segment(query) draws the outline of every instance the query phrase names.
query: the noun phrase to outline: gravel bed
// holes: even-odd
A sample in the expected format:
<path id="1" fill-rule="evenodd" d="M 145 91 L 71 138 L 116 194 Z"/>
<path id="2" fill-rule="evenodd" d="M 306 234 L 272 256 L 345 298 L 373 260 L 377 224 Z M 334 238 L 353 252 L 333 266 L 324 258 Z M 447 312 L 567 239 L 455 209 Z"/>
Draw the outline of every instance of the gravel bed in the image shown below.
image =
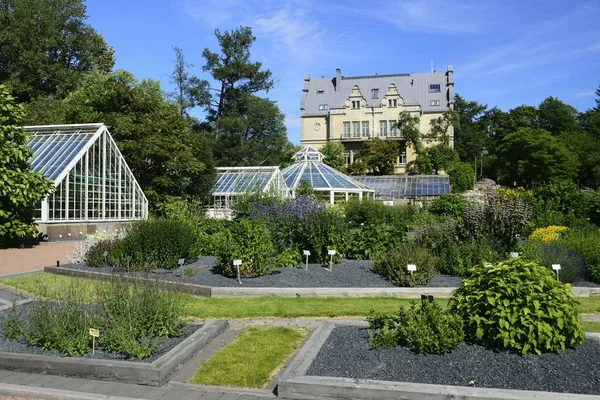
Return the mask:
<path id="1" fill-rule="evenodd" d="M 166 339 L 161 341 L 155 354 L 150 357 L 142 359 L 127 359 L 123 354 L 106 352 L 100 349 L 96 348 L 93 356 L 90 348 L 86 354 L 76 357 L 79 358 L 94 359 L 117 360 L 151 363 L 172 349 L 199 329 L 202 325 L 195 324 L 189 326 L 180 336 Z M 45 350 L 40 347 L 28 344 L 22 341 L 18 341 L 7 339 L 3 334 L 0 328 L 0 352 L 11 353 L 18 353 L 35 354 L 53 357 L 58 357 L 73 358 L 67 356 L 61 355 L 59 351 L 55 350 Z M 6 310 L 0 313 L 0 326 L 2 325 L 3 319 L 7 312 Z M 31 303 L 17 307 L 24 309 L 33 305 Z"/>
<path id="2" fill-rule="evenodd" d="M 559 354 L 550 354 L 522 356 L 510 353 L 493 351 L 480 346 L 461 343 L 454 352 L 443 356 L 416 354 L 407 348 L 399 347 L 388 349 L 371 349 L 368 343 L 367 329 L 363 327 L 340 326 L 334 329 L 310 367 L 308 375 L 380 380 L 432 384 L 466 386 L 588 394 L 600 394 L 600 370 L 597 365 L 600 358 L 600 343 L 594 340 L 587 340 L 576 350 L 571 349 Z"/>

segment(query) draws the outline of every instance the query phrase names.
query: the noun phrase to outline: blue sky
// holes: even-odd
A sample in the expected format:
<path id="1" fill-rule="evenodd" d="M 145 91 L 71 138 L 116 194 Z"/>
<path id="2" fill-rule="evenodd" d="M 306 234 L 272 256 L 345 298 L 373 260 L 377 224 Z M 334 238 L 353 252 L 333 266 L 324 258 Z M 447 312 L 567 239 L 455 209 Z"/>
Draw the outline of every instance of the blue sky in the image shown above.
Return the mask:
<path id="1" fill-rule="evenodd" d="M 182 48 L 188 62 L 195 64 L 194 73 L 208 79 L 208 75 L 202 73 L 202 49 L 218 50 L 213 29 L 229 30 L 242 25 L 251 26 L 257 40 L 252 50 L 253 58 L 272 71 L 277 85 L 267 96 L 276 101 L 285 116 L 291 142 L 299 144 L 299 107 L 304 75 L 308 73 L 313 77 L 334 76 L 338 66 L 346 76 L 430 71 L 432 59 L 436 70 L 445 70 L 448 63 L 454 66 L 456 92 L 466 98 L 506 110 L 522 104 L 537 105 L 546 97 L 552 95 L 582 111 L 594 106 L 595 90 L 600 84 L 600 1 L 516 0 L 373 0 L 369 1 L 283 0 L 87 0 L 89 22 L 115 50 L 116 66 L 134 73 L 138 79 L 149 78 L 160 80 L 163 90 L 170 91 L 169 75 L 173 68 L 174 46 Z"/>

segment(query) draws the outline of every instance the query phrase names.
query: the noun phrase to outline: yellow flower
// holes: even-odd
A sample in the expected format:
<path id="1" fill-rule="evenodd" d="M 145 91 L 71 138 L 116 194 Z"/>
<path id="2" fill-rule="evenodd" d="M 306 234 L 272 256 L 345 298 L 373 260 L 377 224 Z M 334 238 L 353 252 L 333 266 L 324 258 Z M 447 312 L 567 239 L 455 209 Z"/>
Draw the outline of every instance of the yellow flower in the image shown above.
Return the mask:
<path id="1" fill-rule="evenodd" d="M 548 243 L 554 241 L 560 237 L 560 233 L 568 230 L 568 227 L 562 226 L 547 226 L 549 227 L 540 228 L 536 229 L 529 237 L 529 239 L 542 241 L 544 243 Z"/>

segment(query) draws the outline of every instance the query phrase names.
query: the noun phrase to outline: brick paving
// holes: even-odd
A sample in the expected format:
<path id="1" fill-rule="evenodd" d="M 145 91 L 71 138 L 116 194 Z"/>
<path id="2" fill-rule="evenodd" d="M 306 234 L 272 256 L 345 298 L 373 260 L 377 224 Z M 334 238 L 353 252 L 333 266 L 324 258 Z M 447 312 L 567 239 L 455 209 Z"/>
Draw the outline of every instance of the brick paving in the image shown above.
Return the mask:
<path id="1" fill-rule="evenodd" d="M 30 248 L 14 249 L 0 249 L 0 277 L 2 276 L 35 271 L 40 270 L 47 266 L 56 265 L 57 259 L 62 264 L 68 263 L 67 256 L 72 254 L 76 244 L 80 243 L 80 241 L 63 241 L 43 243 Z"/>

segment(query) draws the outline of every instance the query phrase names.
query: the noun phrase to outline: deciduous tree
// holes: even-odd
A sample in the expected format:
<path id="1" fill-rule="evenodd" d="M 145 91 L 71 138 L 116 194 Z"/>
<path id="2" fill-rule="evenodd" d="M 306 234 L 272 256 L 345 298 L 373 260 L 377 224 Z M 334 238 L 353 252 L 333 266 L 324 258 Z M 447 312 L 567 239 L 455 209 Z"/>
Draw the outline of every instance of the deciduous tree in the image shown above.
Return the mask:
<path id="1" fill-rule="evenodd" d="M 343 145 L 338 142 L 329 141 L 319 150 L 324 156 L 324 163 L 340 171 L 345 165 L 345 150 Z"/>

